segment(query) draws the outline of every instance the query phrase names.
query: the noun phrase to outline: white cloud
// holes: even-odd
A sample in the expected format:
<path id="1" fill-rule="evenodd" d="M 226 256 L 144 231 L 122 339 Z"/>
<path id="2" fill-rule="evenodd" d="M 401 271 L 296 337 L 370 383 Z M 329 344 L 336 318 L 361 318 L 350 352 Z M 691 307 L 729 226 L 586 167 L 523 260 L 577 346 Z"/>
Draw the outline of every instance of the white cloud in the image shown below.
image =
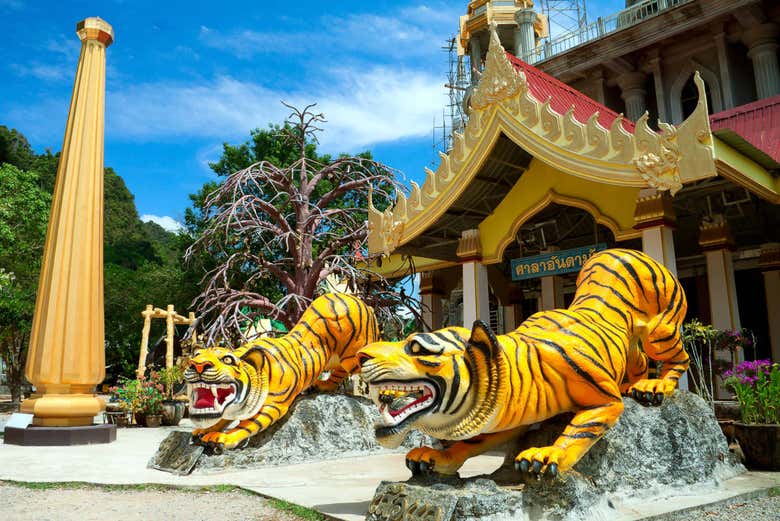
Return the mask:
<path id="1" fill-rule="evenodd" d="M 28 65 L 16 64 L 10 64 L 11 69 L 15 71 L 18 76 L 25 77 L 29 76 L 44 81 L 60 81 L 72 78 L 74 72 L 73 67 L 69 67 L 63 64 L 55 64 L 35 63 L 35 62 Z"/>
<path id="2" fill-rule="evenodd" d="M 224 76 L 199 84 L 183 84 L 160 82 L 131 86 L 107 95 L 107 130 L 115 140 L 176 140 L 188 137 L 212 138 L 226 140 L 245 137 L 250 129 L 281 121 L 289 114 L 289 110 L 280 104 L 281 100 L 299 107 L 317 101 L 317 109 L 326 115 L 328 122 L 319 138 L 323 150 L 330 152 L 354 152 L 369 145 L 426 135 L 430 132 L 433 117 L 439 114 L 446 100 L 441 78 L 424 72 L 376 67 L 363 73 L 352 70 L 330 71 L 335 80 L 309 86 L 303 91 L 284 92 L 271 90 L 259 84 Z"/>
<path id="3" fill-rule="evenodd" d="M 169 216 L 159 216 L 151 214 L 145 214 L 140 217 L 141 221 L 146 222 L 153 222 L 157 224 L 167 231 L 172 232 L 176 232 L 183 229 L 183 225 L 171 217 Z"/>
<path id="4" fill-rule="evenodd" d="M 332 59 L 333 55 L 340 52 L 372 54 L 376 59 L 406 57 L 432 57 L 438 52 L 444 40 L 457 33 L 459 16 L 466 11 L 441 2 L 434 5 L 422 5 L 404 8 L 385 15 L 366 13 L 355 13 L 344 17 L 324 16 L 314 20 L 304 29 L 293 28 L 282 31 L 259 31 L 244 29 L 226 32 L 213 27 L 201 26 L 199 37 L 202 43 L 210 47 L 228 52 L 240 59 L 249 60 L 259 55 L 284 53 L 293 54 L 322 55 Z"/>

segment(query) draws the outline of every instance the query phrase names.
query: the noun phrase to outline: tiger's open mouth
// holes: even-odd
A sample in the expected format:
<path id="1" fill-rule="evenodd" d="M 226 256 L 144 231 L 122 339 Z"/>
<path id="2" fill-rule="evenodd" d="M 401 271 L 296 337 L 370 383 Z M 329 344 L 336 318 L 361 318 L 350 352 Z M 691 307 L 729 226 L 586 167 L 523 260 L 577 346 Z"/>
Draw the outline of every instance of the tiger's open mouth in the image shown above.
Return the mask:
<path id="1" fill-rule="evenodd" d="M 413 381 L 411 382 L 379 382 L 369 385 L 370 396 L 379 409 L 380 417 L 380 423 L 377 427 L 377 434 L 396 432 L 404 424 L 428 410 L 436 403 L 437 391 L 434 385 L 425 381 Z"/>
<path id="2" fill-rule="evenodd" d="M 195 416 L 210 416 L 214 415 L 219 416 L 227 405 L 237 396 L 237 385 L 230 383 L 225 383 L 209 384 L 200 382 L 190 384 L 190 415 Z"/>

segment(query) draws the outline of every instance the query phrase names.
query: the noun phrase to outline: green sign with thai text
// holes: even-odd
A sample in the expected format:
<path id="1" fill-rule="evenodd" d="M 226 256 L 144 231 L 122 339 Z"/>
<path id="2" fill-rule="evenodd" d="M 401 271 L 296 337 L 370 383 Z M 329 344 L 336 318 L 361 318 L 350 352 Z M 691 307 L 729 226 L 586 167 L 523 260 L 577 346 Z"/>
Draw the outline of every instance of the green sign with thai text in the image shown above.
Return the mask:
<path id="1" fill-rule="evenodd" d="M 607 244 L 600 243 L 595 245 L 553 252 L 511 260 L 512 281 L 516 281 L 575 272 L 579 271 L 587 260 L 597 252 L 607 249 Z"/>

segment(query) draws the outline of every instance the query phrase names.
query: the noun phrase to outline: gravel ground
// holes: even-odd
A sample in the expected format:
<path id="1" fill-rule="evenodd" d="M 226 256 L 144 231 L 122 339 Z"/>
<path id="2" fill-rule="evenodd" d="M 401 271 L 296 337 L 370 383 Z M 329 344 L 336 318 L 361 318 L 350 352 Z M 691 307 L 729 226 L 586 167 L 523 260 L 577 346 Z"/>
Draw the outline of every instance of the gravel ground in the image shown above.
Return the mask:
<path id="1" fill-rule="evenodd" d="M 775 521 L 780 520 L 780 496 L 774 496 L 772 497 L 764 497 L 743 501 L 738 501 L 735 503 L 710 510 L 707 509 L 679 517 L 674 517 L 675 521 Z"/>
<path id="2" fill-rule="evenodd" d="M 151 521 L 157 520 L 176 521 L 211 521 L 215 519 L 286 521 L 299 521 L 318 517 L 302 517 L 275 509 L 265 498 L 238 490 L 226 492 L 216 491 L 191 491 L 155 489 L 137 490 L 105 489 L 98 487 L 77 487 L 36 489 L 0 482 L 0 518 L 4 521 L 90 521 L 94 520 Z"/>

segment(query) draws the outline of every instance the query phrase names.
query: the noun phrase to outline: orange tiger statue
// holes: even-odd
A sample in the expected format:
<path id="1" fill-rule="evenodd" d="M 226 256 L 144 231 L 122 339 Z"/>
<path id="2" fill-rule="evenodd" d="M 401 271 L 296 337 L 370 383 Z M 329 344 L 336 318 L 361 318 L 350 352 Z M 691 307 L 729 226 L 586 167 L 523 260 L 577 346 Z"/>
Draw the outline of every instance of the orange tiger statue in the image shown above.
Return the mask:
<path id="1" fill-rule="evenodd" d="M 250 437 L 264 430 L 284 416 L 295 399 L 302 391 L 313 386 L 320 390 L 335 390 L 344 378 L 358 367 L 356 353 L 360 348 L 379 339 L 378 326 L 373 310 L 355 297 L 343 294 L 329 293 L 315 299 L 291 331 L 282 338 L 263 338 L 252 341 L 236 349 L 213 347 L 196 351 L 190 361 L 184 374 L 190 399 L 190 418 L 196 428 L 193 432 L 193 441 L 210 447 L 216 452 L 246 445 Z M 322 381 L 320 377 L 324 371 L 330 371 L 329 379 Z M 228 427 L 236 420 L 240 422 L 233 428 Z"/>
<path id="2" fill-rule="evenodd" d="M 624 408 L 621 394 L 629 394 L 646 405 L 657 405 L 675 390 L 679 377 L 687 371 L 690 360 L 682 345 L 680 327 L 688 307 L 680 282 L 663 266 L 641 252 L 617 248 L 593 255 L 580 270 L 574 300 L 568 309 L 537 312 L 511 333 L 496 337 L 482 321 L 475 322 L 472 330 L 456 327 L 412 335 L 402 342 L 379 342 L 367 346 L 357 354 L 373 400 L 379 408 L 381 420 L 375 431 L 380 444 L 396 448 L 412 427 L 439 439 L 456 441 L 446 449 L 416 448 L 407 454 L 407 465 L 414 474 L 425 472 L 455 474 L 465 460 L 519 437 L 530 425 L 569 411 L 575 416 L 551 446 L 527 448 L 515 456 L 515 470 L 548 478 L 569 470 L 618 420 Z M 647 379 L 648 359 L 664 362 L 659 379 Z"/>

